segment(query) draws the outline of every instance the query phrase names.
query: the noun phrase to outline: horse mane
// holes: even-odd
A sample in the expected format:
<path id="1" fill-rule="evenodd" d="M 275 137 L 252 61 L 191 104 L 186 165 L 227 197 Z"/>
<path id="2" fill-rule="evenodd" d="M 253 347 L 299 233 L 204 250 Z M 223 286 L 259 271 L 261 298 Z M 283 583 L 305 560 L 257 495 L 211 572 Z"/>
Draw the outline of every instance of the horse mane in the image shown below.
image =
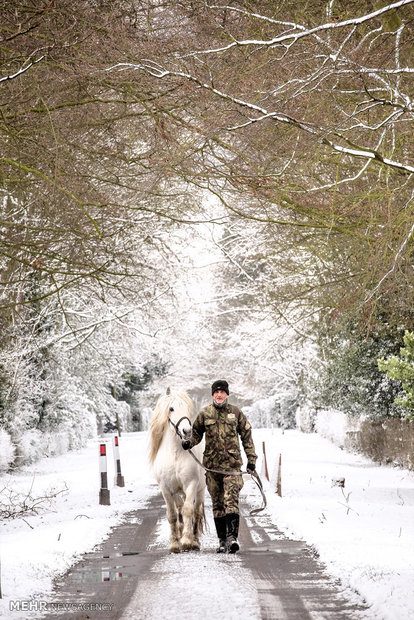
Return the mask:
<path id="1" fill-rule="evenodd" d="M 194 406 L 192 401 L 185 391 L 171 392 L 167 389 L 167 394 L 160 396 L 156 404 L 150 423 L 150 445 L 149 462 L 153 465 L 159 449 L 167 426 L 170 412 L 170 407 L 177 409 L 185 407 L 187 411 L 186 412 L 192 422 L 194 415 Z"/>

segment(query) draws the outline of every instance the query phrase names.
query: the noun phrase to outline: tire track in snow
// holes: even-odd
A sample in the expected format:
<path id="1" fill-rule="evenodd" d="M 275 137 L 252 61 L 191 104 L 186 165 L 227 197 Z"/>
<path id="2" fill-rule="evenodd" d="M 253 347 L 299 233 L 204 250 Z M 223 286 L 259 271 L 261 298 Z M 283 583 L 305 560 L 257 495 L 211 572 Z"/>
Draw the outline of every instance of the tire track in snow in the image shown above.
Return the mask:
<path id="1" fill-rule="evenodd" d="M 326 573 L 324 566 L 319 562 L 314 551 L 304 542 L 287 538 L 272 522 L 269 515 L 264 512 L 252 517 L 247 517 L 241 520 L 240 539 L 242 551 L 240 555 L 246 568 L 250 570 L 254 577 L 261 609 L 261 619 L 276 620 L 360 620 L 374 617 L 358 595 L 350 591 L 346 591 Z"/>
<path id="2" fill-rule="evenodd" d="M 267 619 L 278 620 L 352 620 L 372 617 L 361 602 L 330 579 L 310 548 L 304 542 L 288 539 L 279 531 L 265 512 L 253 517 L 246 516 L 241 518 L 240 535 L 241 551 L 235 555 L 216 554 L 217 541 L 209 503 L 206 507 L 208 518 L 208 530 L 203 537 L 201 552 L 174 554 L 168 552 L 169 529 L 162 495 L 154 495 L 149 500 L 147 507 L 128 513 L 125 523 L 116 527 L 108 538 L 95 552 L 87 554 L 56 584 L 54 603 L 84 605 L 83 608 L 64 609 L 45 616 L 48 620 L 58 619 L 81 620 L 103 618 L 110 620 L 174 620 L 179 618 L 239 620 L 242 616 L 252 620 Z M 92 608 L 96 604 L 108 603 L 112 608 L 105 610 Z M 243 503 L 242 514 L 248 515 L 250 507 Z"/>

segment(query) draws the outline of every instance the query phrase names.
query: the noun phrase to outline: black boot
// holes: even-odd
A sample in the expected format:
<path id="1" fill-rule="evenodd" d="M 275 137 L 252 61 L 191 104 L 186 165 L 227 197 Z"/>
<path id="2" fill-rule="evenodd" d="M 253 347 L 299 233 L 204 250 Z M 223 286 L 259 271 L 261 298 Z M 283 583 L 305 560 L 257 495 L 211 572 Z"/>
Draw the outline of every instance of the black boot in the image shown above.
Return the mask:
<path id="1" fill-rule="evenodd" d="M 226 537 L 227 533 L 226 526 L 226 517 L 224 516 L 222 517 L 218 517 L 214 518 L 217 533 L 219 540 L 219 546 L 216 553 L 226 553 Z"/>
<path id="2" fill-rule="evenodd" d="M 227 537 L 226 541 L 227 547 L 227 551 L 232 554 L 236 553 L 239 549 L 239 545 L 237 539 L 238 535 L 239 523 L 239 514 L 236 513 L 226 514 L 226 521 Z"/>

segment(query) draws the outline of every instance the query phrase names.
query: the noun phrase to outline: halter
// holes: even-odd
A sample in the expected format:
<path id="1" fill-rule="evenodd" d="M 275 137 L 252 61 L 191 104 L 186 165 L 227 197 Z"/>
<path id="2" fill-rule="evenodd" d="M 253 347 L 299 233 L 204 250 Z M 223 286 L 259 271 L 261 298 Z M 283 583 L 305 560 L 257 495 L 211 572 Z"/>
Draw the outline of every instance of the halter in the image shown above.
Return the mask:
<path id="1" fill-rule="evenodd" d="M 183 420 L 187 420 L 189 423 L 191 428 L 192 425 L 191 420 L 186 416 L 182 416 L 178 421 L 176 424 L 172 421 L 170 417 L 168 419 L 169 423 L 174 427 L 176 433 L 181 440 L 185 439 L 184 438 L 181 432 L 178 427 L 179 427 L 179 425 Z M 174 412 L 174 408 L 170 406 L 170 412 Z"/>

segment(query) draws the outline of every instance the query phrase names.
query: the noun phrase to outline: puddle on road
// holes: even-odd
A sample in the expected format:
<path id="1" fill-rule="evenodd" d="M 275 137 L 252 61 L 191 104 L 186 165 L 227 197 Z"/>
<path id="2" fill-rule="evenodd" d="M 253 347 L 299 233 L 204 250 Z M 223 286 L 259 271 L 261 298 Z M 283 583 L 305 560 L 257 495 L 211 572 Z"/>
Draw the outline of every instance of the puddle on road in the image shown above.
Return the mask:
<path id="1" fill-rule="evenodd" d="M 90 567 L 69 573 L 68 575 L 73 583 L 78 585 L 80 584 L 103 583 L 117 581 L 134 577 L 138 574 L 138 570 L 134 570 L 134 567 L 128 566 L 115 566 L 110 568 L 106 567 L 91 569 Z"/>
<path id="2" fill-rule="evenodd" d="M 116 557 L 134 556 L 140 554 L 140 552 L 134 552 L 130 551 L 132 552 L 122 552 L 118 553 L 117 551 L 116 553 L 109 555 L 107 555 L 101 556 L 105 559 L 110 559 Z"/>
<path id="3" fill-rule="evenodd" d="M 128 574 L 116 569 L 112 569 L 80 570 L 73 573 L 69 573 L 69 576 L 74 584 L 78 585 L 81 584 L 102 583 L 116 581 L 121 579 L 128 578 Z"/>
<path id="4" fill-rule="evenodd" d="M 121 558 L 127 558 L 137 556 L 141 554 L 141 552 L 128 551 L 130 552 L 116 552 L 109 555 L 104 555 L 100 558 L 107 566 L 96 566 L 100 559 L 93 556 L 95 561 L 93 566 L 89 565 L 85 566 L 79 566 L 74 570 L 69 572 L 68 575 L 74 584 L 87 583 L 102 583 L 116 581 L 134 577 L 140 572 L 140 567 L 133 564 L 118 564 L 115 562 L 113 566 L 108 566 L 110 560 L 118 560 Z"/>

